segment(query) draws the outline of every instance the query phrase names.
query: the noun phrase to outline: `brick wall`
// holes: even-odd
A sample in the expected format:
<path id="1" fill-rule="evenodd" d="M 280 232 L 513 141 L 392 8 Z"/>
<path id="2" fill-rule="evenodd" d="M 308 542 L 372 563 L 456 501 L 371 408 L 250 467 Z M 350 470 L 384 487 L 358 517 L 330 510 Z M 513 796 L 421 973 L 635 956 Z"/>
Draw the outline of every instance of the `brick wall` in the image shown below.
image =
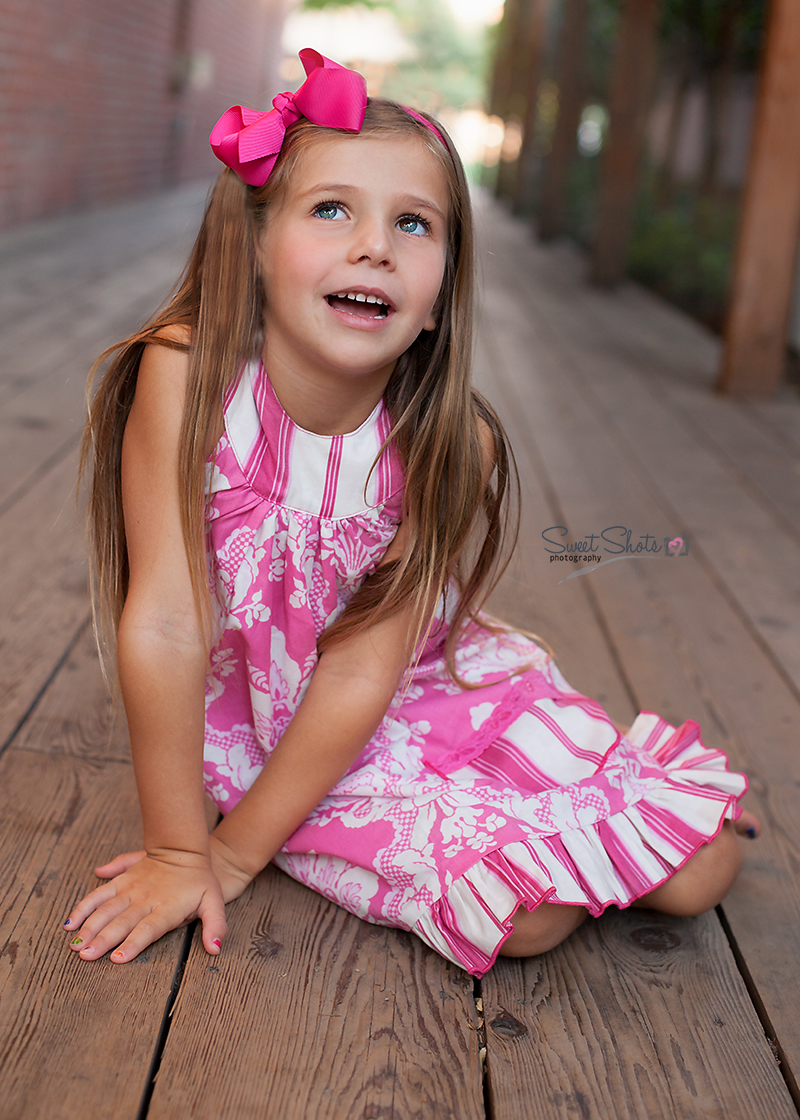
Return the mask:
<path id="1" fill-rule="evenodd" d="M 265 108 L 281 84 L 276 74 L 285 0 L 0 0 L 0 228 L 152 191 L 176 182 L 214 173 L 219 165 L 208 148 L 207 137 L 215 118 L 233 102 Z"/>

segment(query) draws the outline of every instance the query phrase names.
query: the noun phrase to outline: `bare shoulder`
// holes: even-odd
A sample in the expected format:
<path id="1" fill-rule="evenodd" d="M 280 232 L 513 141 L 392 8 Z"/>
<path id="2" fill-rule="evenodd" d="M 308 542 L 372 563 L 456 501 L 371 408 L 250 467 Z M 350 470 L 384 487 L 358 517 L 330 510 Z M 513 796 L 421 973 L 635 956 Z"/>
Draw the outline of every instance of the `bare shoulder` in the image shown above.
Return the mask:
<path id="1" fill-rule="evenodd" d="M 135 396 L 126 427 L 126 442 L 155 441 L 163 445 L 164 439 L 177 445 L 182 419 L 189 368 L 188 351 L 151 341 L 145 348 L 139 366 Z M 170 327 L 163 330 L 178 335 L 183 329 Z M 182 342 L 182 338 L 176 337 L 175 342 Z"/>

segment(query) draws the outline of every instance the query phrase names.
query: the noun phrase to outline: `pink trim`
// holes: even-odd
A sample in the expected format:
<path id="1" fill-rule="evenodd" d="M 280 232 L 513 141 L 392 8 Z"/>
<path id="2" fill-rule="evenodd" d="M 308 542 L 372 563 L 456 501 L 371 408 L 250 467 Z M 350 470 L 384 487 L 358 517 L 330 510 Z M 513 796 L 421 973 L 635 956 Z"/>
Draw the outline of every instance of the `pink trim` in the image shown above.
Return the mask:
<path id="1" fill-rule="evenodd" d="M 255 444 L 251 451 L 246 467 L 246 476 L 253 486 L 260 471 L 262 463 L 269 450 L 269 440 L 262 426 Z M 253 385 L 253 397 L 259 416 L 263 415 L 265 399 L 265 386 L 262 380 L 257 380 Z"/>
<path id="2" fill-rule="evenodd" d="M 340 434 L 332 438 L 329 451 L 323 495 L 320 510 L 320 516 L 327 519 L 332 518 L 336 499 L 336 492 L 342 456 L 343 438 Z"/>
<path id="3" fill-rule="evenodd" d="M 659 741 L 662 736 L 664 731 L 669 725 L 663 718 L 659 717 L 658 721 L 643 745 L 643 749 L 649 753 L 656 749 Z"/>
<path id="4" fill-rule="evenodd" d="M 377 474 L 377 489 L 376 500 L 380 502 L 385 500 L 391 492 L 391 458 L 392 450 L 386 448 L 381 455 L 376 468 Z M 388 437 L 390 432 L 390 425 L 388 413 L 384 408 L 378 419 L 377 432 L 381 446 Z"/>
<path id="5" fill-rule="evenodd" d="M 284 501 L 289 486 L 291 452 L 294 434 L 294 428 L 288 416 L 284 413 L 280 419 L 277 438 L 275 446 L 275 457 L 274 472 L 271 490 L 269 495 L 270 499 L 276 502 Z"/>

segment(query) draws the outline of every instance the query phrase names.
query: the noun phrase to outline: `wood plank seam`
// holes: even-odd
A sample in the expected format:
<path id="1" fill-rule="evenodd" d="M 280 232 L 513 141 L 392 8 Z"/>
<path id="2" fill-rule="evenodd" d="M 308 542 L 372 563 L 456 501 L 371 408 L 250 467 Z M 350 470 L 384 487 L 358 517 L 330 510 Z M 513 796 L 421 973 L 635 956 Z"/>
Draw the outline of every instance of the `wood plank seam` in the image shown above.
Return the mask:
<path id="1" fill-rule="evenodd" d="M 749 400 L 740 398 L 731 398 L 731 404 L 740 412 L 756 425 L 760 427 L 771 439 L 780 444 L 792 458 L 796 457 L 798 450 L 797 444 L 781 427 L 776 424 Z M 797 392 L 800 396 L 800 388 Z"/>
<path id="2" fill-rule="evenodd" d="M 727 451 L 707 432 L 697 423 L 690 411 L 664 394 L 660 385 L 654 381 L 648 383 L 648 387 L 659 399 L 665 410 L 670 408 L 680 415 L 687 428 L 693 432 L 699 443 L 712 453 L 722 468 L 765 509 L 785 532 L 800 542 L 800 526 L 793 522 L 777 507 L 771 497 L 741 469 Z"/>
<path id="3" fill-rule="evenodd" d="M 763 1028 L 768 1041 L 773 1049 L 778 1067 L 794 1104 L 800 1115 L 800 1088 L 788 1061 L 783 1047 L 740 948 L 726 915 L 723 903 L 716 908 L 723 932 L 730 946 L 733 957 L 757 1016 Z"/>
<path id="4" fill-rule="evenodd" d="M 91 615 L 87 615 L 78 627 L 69 641 L 39 690 L 13 728 L 4 742 L 0 746 L 0 757 L 9 748 L 28 720 L 32 715 L 66 662 L 89 625 L 91 625 Z"/>
<path id="5" fill-rule="evenodd" d="M 169 991 L 165 1003 L 163 1016 L 155 1042 L 150 1065 L 146 1078 L 140 1103 L 134 1120 L 146 1120 L 158 1073 L 172 1022 L 173 1011 L 182 988 L 184 974 L 194 935 L 198 922 L 194 921 L 187 926 L 184 932 L 184 937 L 178 957 Z"/>
<path id="6" fill-rule="evenodd" d="M 692 540 L 692 550 L 702 568 L 754 641 L 765 655 L 776 672 L 796 700 L 800 701 L 800 689 L 769 644 L 765 640 L 753 623 L 747 611 L 697 541 Z M 616 428 L 603 403 L 594 392 L 588 379 L 584 378 L 576 362 L 571 362 L 573 370 L 583 382 L 586 394 L 593 399 L 595 413 L 616 440 L 621 453 L 638 473 L 643 485 L 656 503 L 678 527 L 682 521 L 678 512 L 656 482 L 644 468 L 640 459 L 622 432 Z"/>
<path id="7" fill-rule="evenodd" d="M 625 669 L 619 649 L 614 639 L 607 619 L 594 592 L 588 581 L 583 581 L 582 590 L 604 640 L 610 657 L 634 711 L 638 712 L 641 707 L 631 680 Z M 558 498 L 554 484 L 547 470 L 544 460 L 533 433 L 529 432 L 526 441 L 526 451 L 548 501 L 551 516 L 555 518 L 557 524 L 566 524 L 566 514 Z M 510 377 L 504 384 L 504 389 L 513 397 L 520 416 L 525 414 L 525 407 L 518 395 Z M 490 324 L 489 317 L 485 316 L 481 326 L 483 332 L 493 337 L 495 333 Z M 495 352 L 499 354 L 499 347 L 495 338 Z"/>
<path id="8" fill-rule="evenodd" d="M 488 1048 L 487 1035 L 484 1011 L 482 981 L 481 977 L 473 977 L 473 1000 L 477 1025 L 476 1036 L 480 1069 L 483 1106 L 486 1120 L 492 1120 L 493 1115 L 488 1072 Z"/>
<path id="9" fill-rule="evenodd" d="M 590 379 L 585 377 L 579 363 L 572 354 L 565 350 L 546 322 L 541 321 L 538 328 L 548 334 L 551 343 L 559 349 L 561 363 L 569 365 L 572 372 L 582 384 L 584 394 L 593 401 L 593 412 L 604 424 L 607 430 L 617 444 L 621 454 L 626 458 L 655 502 L 662 508 L 678 527 L 683 523 L 677 511 L 647 470 L 644 471 L 639 457 L 624 434 L 618 430 L 601 399 L 594 390 Z M 800 690 L 783 665 L 750 620 L 745 608 L 740 604 L 735 594 L 721 578 L 697 542 L 693 541 L 693 550 L 717 588 L 737 615 L 796 699 L 800 700 Z M 637 357 L 626 344 L 624 340 L 617 340 L 621 352 L 629 353 L 632 361 Z M 662 408 L 672 407 L 672 403 L 659 399 Z M 649 389 L 654 382 L 648 378 L 646 384 Z M 706 444 L 705 434 L 701 443 Z"/>

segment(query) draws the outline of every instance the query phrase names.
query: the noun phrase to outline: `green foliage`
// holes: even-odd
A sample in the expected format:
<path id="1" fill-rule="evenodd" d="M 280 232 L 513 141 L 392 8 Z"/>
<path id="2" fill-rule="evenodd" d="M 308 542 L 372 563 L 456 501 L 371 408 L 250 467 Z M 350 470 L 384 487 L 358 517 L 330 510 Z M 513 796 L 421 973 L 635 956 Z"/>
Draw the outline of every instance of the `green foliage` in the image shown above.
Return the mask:
<path id="1" fill-rule="evenodd" d="M 396 11 L 399 5 L 392 0 L 304 0 L 302 6 L 303 10 L 337 9 L 338 8 L 351 7 L 357 4 L 362 7 L 373 9 L 381 8 Z"/>
<path id="2" fill-rule="evenodd" d="M 738 207 L 736 198 L 706 197 L 686 191 L 668 208 L 659 208 L 654 202 L 654 185 L 651 179 L 639 196 L 634 232 L 629 251 L 629 268 L 632 275 L 716 330 L 721 330 L 727 297 Z"/>
<path id="3" fill-rule="evenodd" d="M 587 96 L 589 100 L 595 99 L 606 100 L 611 64 L 614 52 L 621 0 L 588 0 L 588 13 L 586 31 L 586 70 Z"/>
<path id="4" fill-rule="evenodd" d="M 482 104 L 485 92 L 485 40 L 481 34 L 468 35 L 456 21 L 447 0 L 406 0 L 395 8 L 395 14 L 402 31 L 416 47 L 418 55 L 415 60 L 399 64 L 395 73 L 389 76 L 383 91 L 386 96 L 421 106 L 435 113 L 447 106 L 459 108 L 464 106 Z"/>
<path id="5" fill-rule="evenodd" d="M 364 0 L 304 0 L 303 10 L 357 6 L 391 11 L 406 38 L 414 44 L 417 54 L 415 58 L 388 68 L 380 88 L 381 95 L 436 113 L 447 107 L 456 108 L 482 106 L 485 97 L 488 37 L 481 32 L 469 33 L 458 24 L 447 0 Z"/>
<path id="6" fill-rule="evenodd" d="M 703 70 L 717 65 L 725 52 L 732 47 L 737 65 L 743 69 L 752 69 L 756 66 L 766 18 L 767 0 L 665 0 L 662 17 L 662 37 L 668 41 L 679 44 L 680 50 L 692 52 L 698 66 Z"/>

